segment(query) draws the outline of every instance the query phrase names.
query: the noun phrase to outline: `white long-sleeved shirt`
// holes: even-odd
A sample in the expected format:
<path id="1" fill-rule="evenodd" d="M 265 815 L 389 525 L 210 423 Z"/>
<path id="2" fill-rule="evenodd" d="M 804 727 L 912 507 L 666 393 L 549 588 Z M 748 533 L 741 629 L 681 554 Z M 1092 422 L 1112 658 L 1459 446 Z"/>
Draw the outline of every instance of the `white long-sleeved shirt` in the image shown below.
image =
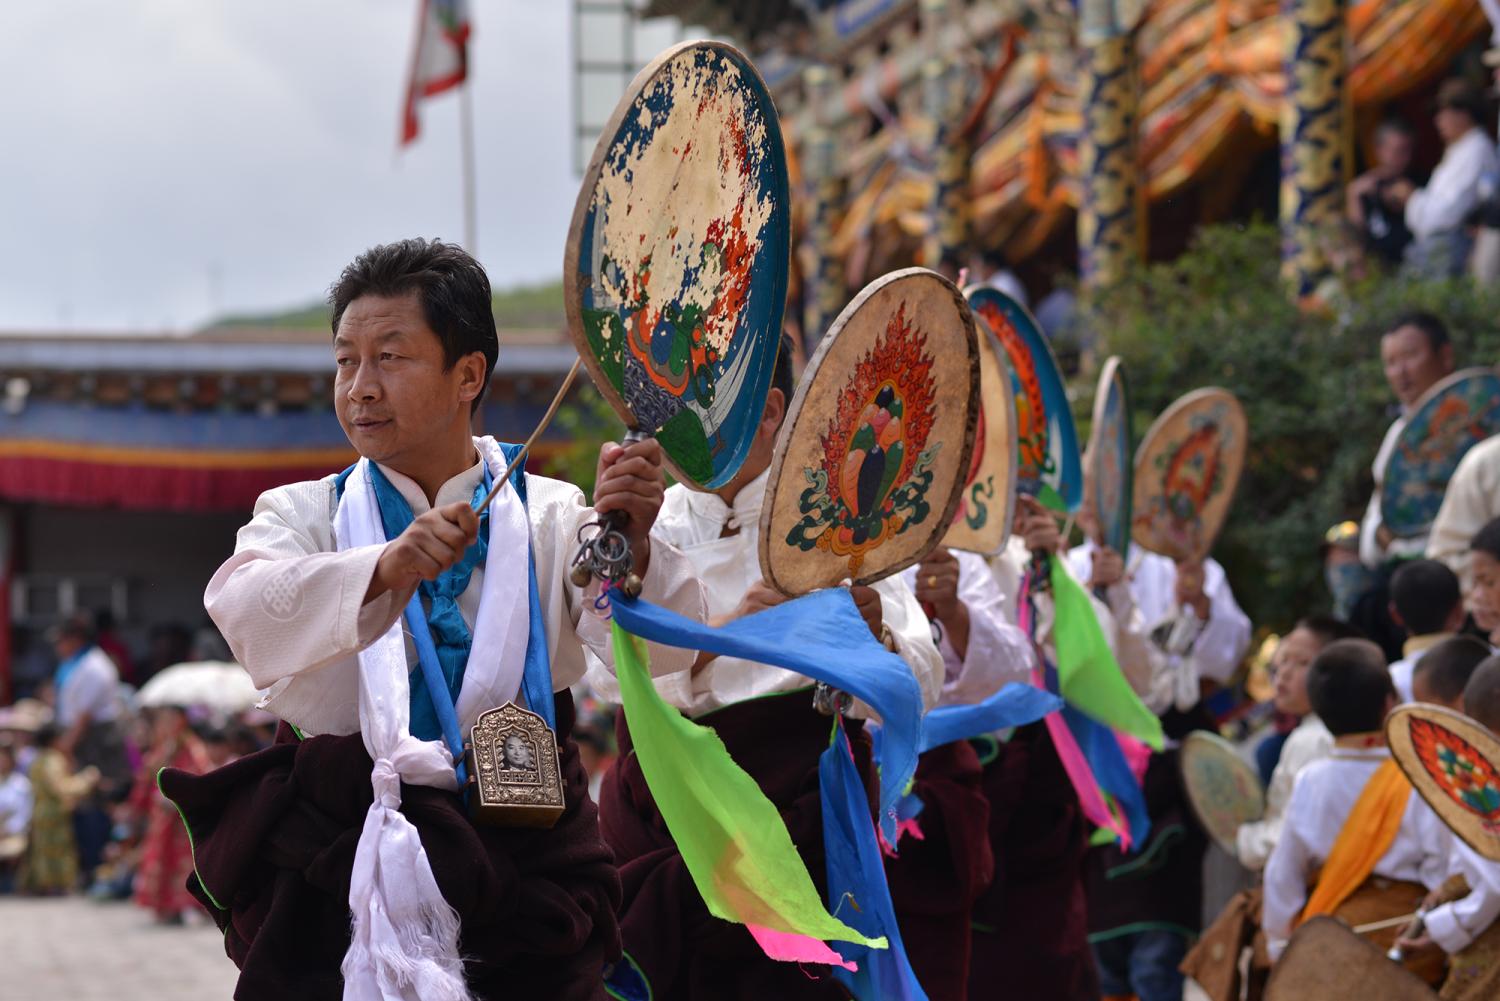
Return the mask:
<path id="1" fill-rule="evenodd" d="M 1373 570 L 1389 559 L 1420 556 L 1425 552 L 1428 538 L 1426 534 L 1403 538 L 1394 538 L 1383 551 L 1378 540 L 1378 534 L 1383 522 L 1381 507 L 1381 497 L 1386 467 L 1396 447 L 1399 438 L 1406 425 L 1406 416 L 1402 415 L 1392 422 L 1380 446 L 1372 466 L 1374 487 L 1361 523 L 1359 549 L 1360 561 Z"/>
<path id="2" fill-rule="evenodd" d="M 1349 749 L 1335 747 L 1328 757 L 1305 767 L 1297 778 L 1286 813 L 1281 836 L 1265 867 L 1262 923 L 1272 961 L 1279 958 L 1291 935 L 1293 922 L 1308 900 L 1308 881 L 1314 869 L 1324 863 L 1370 777 L 1389 756 L 1387 748 Z M 1452 837 L 1448 829 L 1413 789 L 1394 842 L 1373 868 L 1372 874 L 1393 880 L 1419 883 L 1430 890 L 1439 887 L 1447 876 Z"/>
<path id="3" fill-rule="evenodd" d="M 1405 641 L 1403 648 L 1403 658 L 1389 665 L 1389 669 L 1393 684 L 1402 703 L 1414 702 L 1413 689 L 1413 678 L 1416 665 L 1429 649 L 1454 635 L 1448 631 L 1420 636 L 1410 637 Z"/>
<path id="4" fill-rule="evenodd" d="M 1236 854 L 1241 865 L 1253 871 L 1263 870 L 1280 837 L 1287 807 L 1298 775 L 1309 765 L 1328 756 L 1334 747 L 1334 739 L 1317 715 L 1309 713 L 1299 723 L 1284 743 L 1266 793 L 1266 811 L 1261 820 L 1241 825 L 1236 834 Z"/>
<path id="5" fill-rule="evenodd" d="M 384 634 L 402 613 L 412 592 L 384 594 L 369 602 L 363 601 L 383 546 L 365 546 L 337 552 L 332 524 L 336 503 L 334 477 L 279 487 L 260 495 L 252 519 L 238 533 L 235 554 L 217 570 L 205 593 L 205 607 L 257 687 L 268 691 L 262 707 L 311 735 L 358 733 L 358 652 Z M 574 485 L 527 474 L 528 514 L 538 591 L 552 664 L 554 689 L 559 691 L 577 682 L 585 672 L 584 647 L 610 663 L 608 625 L 585 609 L 586 601 L 567 576 L 581 527 L 597 517 Z M 642 596 L 700 622 L 705 615 L 703 591 L 685 560 L 668 543 L 654 544 Z M 435 503 L 470 502 L 484 472 L 478 462 L 440 487 Z M 652 645 L 650 651 L 653 672 L 685 671 L 692 664 L 693 652 Z M 431 508 L 422 489 L 401 473 L 380 467 L 419 517 Z M 471 629 L 478 611 L 484 570 L 477 567 L 457 605 Z M 408 663 L 417 664 L 415 651 L 408 637 Z"/>
<path id="6" fill-rule="evenodd" d="M 1449 875 L 1463 874 L 1471 892 L 1464 897 L 1432 909 L 1424 919 L 1426 929 L 1434 942 L 1450 955 L 1463 950 L 1500 918 L 1500 864 L 1481 857 L 1459 838 L 1453 837 L 1449 866 Z"/>
<path id="7" fill-rule="evenodd" d="M 1447 486 L 1442 505 L 1431 528 L 1426 547 L 1426 556 L 1445 563 L 1459 576 L 1464 594 L 1468 593 L 1472 583 L 1469 554 L 1470 542 L 1483 526 L 1500 515 L 1500 434 L 1476 444 L 1463 456 Z"/>
<path id="8" fill-rule="evenodd" d="M 969 633 L 966 654 L 960 658 L 945 634 L 938 646 L 946 669 L 939 705 L 979 703 L 1010 682 L 1028 682 L 1034 659 L 1029 639 L 1006 615 L 1006 598 L 983 556 L 963 551 L 953 551 L 959 563 L 958 599 L 966 606 L 969 618 Z M 902 573 L 904 582 L 915 591 L 918 568 L 913 566 Z"/>
<path id="9" fill-rule="evenodd" d="M 702 581 L 710 621 L 733 613 L 751 587 L 763 579 L 758 558 L 760 513 L 768 474 L 764 473 L 738 490 L 732 507 L 715 494 L 690 490 L 680 484 L 669 487 L 652 533 L 653 542 L 679 551 L 693 574 Z M 807 677 L 775 666 L 731 657 L 716 657 L 697 672 L 657 673 L 655 683 L 662 698 L 692 717 L 745 700 L 793 690 L 813 684 Z M 944 678 L 943 659 L 933 641 L 930 624 L 909 587 L 896 574 L 872 585 L 881 598 L 883 622 L 890 629 L 899 655 L 908 663 L 922 690 L 924 710 L 937 705 Z M 599 697 L 615 702 L 619 699 L 618 684 L 612 673 L 591 661 L 588 682 Z M 870 708 L 856 701 L 850 713 L 856 717 L 871 717 Z M 723 535 L 727 525 L 735 534 Z"/>
<path id="10" fill-rule="evenodd" d="M 32 789 L 28 778 L 18 770 L 14 770 L 0 781 L 0 836 L 12 836 L 25 834 L 30 822 L 33 803 Z"/>
<path id="11" fill-rule="evenodd" d="M 71 726 L 85 713 L 96 723 L 114 720 L 120 716 L 119 681 L 118 670 L 112 659 L 99 646 L 91 646 L 71 673 L 61 691 L 57 693 L 57 723 L 63 727 Z"/>
<path id="12" fill-rule="evenodd" d="M 1224 682 L 1232 676 L 1249 647 L 1252 629 L 1250 621 L 1235 599 L 1222 565 L 1208 557 L 1203 563 L 1205 595 L 1210 601 L 1210 617 L 1204 622 L 1185 659 L 1198 678 Z M 1128 591 L 1140 615 L 1146 634 L 1182 613 L 1175 603 L 1176 565 L 1171 559 L 1132 545 L 1127 556 Z M 1068 552 L 1069 567 L 1077 578 L 1087 581 L 1092 569 L 1092 555 L 1097 548 L 1091 539 Z M 1122 617 L 1114 588 L 1106 593 L 1117 620 Z"/>
<path id="13" fill-rule="evenodd" d="M 1477 125 L 1448 146 L 1425 187 L 1413 192 L 1405 206 L 1405 221 L 1417 240 L 1421 240 L 1459 228 L 1472 210 L 1480 203 L 1480 180 L 1487 174 L 1496 170 L 1496 152 L 1494 143 Z"/>

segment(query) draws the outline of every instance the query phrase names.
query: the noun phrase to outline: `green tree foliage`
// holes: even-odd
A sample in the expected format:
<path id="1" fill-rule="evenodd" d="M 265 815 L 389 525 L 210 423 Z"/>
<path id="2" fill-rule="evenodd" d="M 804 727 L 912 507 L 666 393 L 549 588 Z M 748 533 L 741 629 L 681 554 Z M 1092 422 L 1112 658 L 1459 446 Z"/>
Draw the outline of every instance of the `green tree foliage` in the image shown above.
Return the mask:
<path id="1" fill-rule="evenodd" d="M 1450 327 L 1459 367 L 1494 364 L 1500 355 L 1500 289 L 1477 287 L 1467 280 L 1415 283 L 1382 276 L 1348 284 L 1333 315 L 1308 314 L 1292 303 L 1279 276 L 1279 238 L 1273 226 L 1259 224 L 1248 227 L 1220 226 L 1201 229 L 1189 251 L 1174 261 L 1143 266 L 1097 303 L 1094 324 L 1100 338 L 1100 357 L 1118 353 L 1126 362 L 1138 439 L 1171 400 L 1195 388 L 1217 384 L 1235 393 L 1246 406 L 1251 442 L 1231 517 L 1214 553 L 1227 569 L 1239 600 L 1257 624 L 1284 630 L 1300 615 L 1328 606 L 1317 549 L 1324 531 L 1334 523 L 1359 517 L 1371 490 L 1370 464 L 1395 410 L 1379 361 L 1379 337 L 1400 313 L 1420 309 L 1433 311 Z"/>
<path id="2" fill-rule="evenodd" d="M 545 474 L 577 484 L 591 499 L 601 445 L 607 441 L 618 441 L 626 434 L 624 425 L 587 376 L 581 376 L 566 402 L 559 409 L 553 421 L 554 432 L 566 438 L 566 446 L 549 456 L 544 469 Z"/>

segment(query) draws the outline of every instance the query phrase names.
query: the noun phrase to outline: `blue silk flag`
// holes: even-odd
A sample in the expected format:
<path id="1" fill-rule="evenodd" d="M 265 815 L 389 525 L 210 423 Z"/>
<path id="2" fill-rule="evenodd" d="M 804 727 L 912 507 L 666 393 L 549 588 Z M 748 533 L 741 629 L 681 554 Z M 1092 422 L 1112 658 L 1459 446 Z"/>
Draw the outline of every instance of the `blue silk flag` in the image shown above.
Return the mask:
<path id="1" fill-rule="evenodd" d="M 911 967 L 902 942 L 888 886 L 881 851 L 869 815 L 868 804 L 841 719 L 835 724 L 831 745 L 822 753 L 819 764 L 829 910 L 847 924 L 871 938 L 886 937 L 888 949 L 873 949 L 863 945 L 840 943 L 840 953 L 858 966 L 854 971 L 835 966 L 832 973 L 860 1001 L 928 1001 Z"/>
<path id="2" fill-rule="evenodd" d="M 1128 763 L 1113 731 L 1071 706 L 1062 709 L 1062 715 L 1089 764 L 1100 788 L 1112 797 L 1128 824 L 1132 844 L 1137 852 L 1148 843 L 1151 824 L 1141 785 Z"/>
<path id="3" fill-rule="evenodd" d="M 924 716 L 920 750 L 924 752 L 953 742 L 1031 723 L 1063 707 L 1064 701 L 1058 696 L 1026 683 L 1010 683 L 988 698 L 978 703 L 937 707 Z"/>
<path id="4" fill-rule="evenodd" d="M 922 728 L 922 694 L 908 664 L 875 640 L 846 589 L 831 587 L 716 627 L 696 622 L 669 610 L 611 593 L 613 619 L 628 632 L 651 642 L 769 664 L 802 674 L 858 698 L 871 707 L 884 723 L 883 758 L 880 770 L 879 821 L 888 841 L 896 843 L 896 807 L 915 771 Z"/>

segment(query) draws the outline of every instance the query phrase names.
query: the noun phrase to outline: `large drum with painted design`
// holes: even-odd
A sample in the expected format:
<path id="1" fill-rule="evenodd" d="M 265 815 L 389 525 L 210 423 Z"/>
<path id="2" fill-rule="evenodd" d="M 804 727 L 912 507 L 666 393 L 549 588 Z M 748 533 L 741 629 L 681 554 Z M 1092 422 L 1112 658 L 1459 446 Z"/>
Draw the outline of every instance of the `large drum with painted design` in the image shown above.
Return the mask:
<path id="1" fill-rule="evenodd" d="M 656 434 L 673 475 L 690 486 L 708 490 L 727 484 L 746 458 L 764 408 L 779 344 L 789 271 L 790 207 L 785 151 L 776 112 L 761 78 L 743 53 L 719 42 L 688 42 L 664 52 L 636 77 L 601 134 L 575 206 L 564 262 L 565 302 L 570 332 L 594 382 L 628 426 Z"/>
<path id="2" fill-rule="evenodd" d="M 1223 388 L 1204 388 L 1188 393 L 1169 406 L 1150 427 L 1137 452 L 1134 471 L 1133 538 L 1142 547 L 1177 561 L 1206 557 L 1225 522 L 1243 466 L 1248 438 L 1247 420 L 1239 400 Z"/>
<path id="3" fill-rule="evenodd" d="M 1085 451 L 1086 489 L 1097 525 L 1095 542 L 1126 555 L 1131 533 L 1133 458 L 1133 435 L 1128 393 L 1122 360 L 1112 355 L 1106 362 L 1098 381 L 1092 416 L 1089 443 Z"/>
<path id="4" fill-rule="evenodd" d="M 1240 757 L 1233 745 L 1216 734 L 1195 730 L 1184 739 L 1180 750 L 1179 765 L 1189 805 L 1205 831 L 1230 856 L 1237 855 L 1237 833 L 1241 825 L 1262 819 L 1266 806 L 1265 790 L 1256 771 Z"/>
<path id="5" fill-rule="evenodd" d="M 1082 502 L 1083 477 L 1077 433 L 1062 376 L 1053 351 L 1038 325 L 1024 307 L 1004 293 L 987 286 L 974 286 L 965 293 L 971 307 L 995 334 L 1003 347 L 1011 371 L 1016 412 L 1018 449 L 1017 476 L 1018 492 L 1037 497 L 1042 504 L 1060 513 L 1075 512 Z"/>
<path id="6" fill-rule="evenodd" d="M 942 541 L 945 546 L 991 556 L 1003 549 L 1010 535 L 1016 499 L 1017 445 L 1015 404 L 1010 367 L 998 339 L 982 319 L 976 319 L 980 364 L 980 403 L 975 446 L 962 496 L 951 526 Z"/>
<path id="7" fill-rule="evenodd" d="M 1397 537 L 1416 537 L 1429 530 L 1442 504 L 1449 480 L 1468 449 L 1482 440 L 1500 432 L 1500 374 L 1491 369 L 1477 368 L 1457 372 L 1436 384 L 1416 403 L 1383 472 L 1381 498 L 1382 524 Z"/>
<path id="8" fill-rule="evenodd" d="M 783 593 L 793 597 L 846 581 L 868 585 L 921 560 L 944 536 L 960 501 L 971 463 L 979 408 L 979 351 L 973 317 L 956 287 L 934 272 L 912 267 L 872 281 L 840 314 L 808 365 L 779 434 L 770 468 L 761 520 L 760 559 L 764 580 Z"/>
<path id="9" fill-rule="evenodd" d="M 1440 706 L 1418 703 L 1399 707 L 1387 718 L 1386 733 L 1391 753 L 1416 790 L 1451 830 L 1482 856 L 1500 862 L 1500 741 L 1485 727 L 1468 716 Z"/>

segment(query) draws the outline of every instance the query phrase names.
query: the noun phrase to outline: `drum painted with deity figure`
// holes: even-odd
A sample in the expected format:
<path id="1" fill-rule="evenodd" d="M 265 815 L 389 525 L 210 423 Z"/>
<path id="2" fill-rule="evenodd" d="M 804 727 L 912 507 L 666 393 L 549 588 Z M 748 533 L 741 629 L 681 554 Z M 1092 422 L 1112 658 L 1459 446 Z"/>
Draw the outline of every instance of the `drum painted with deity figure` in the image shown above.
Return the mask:
<path id="1" fill-rule="evenodd" d="M 1010 368 L 1003 348 L 984 320 L 975 318 L 980 351 L 980 405 L 974 451 L 961 500 L 942 545 L 985 555 L 992 555 L 1003 549 L 1010 535 L 1016 499 L 1017 442 L 1015 405 Z"/>
<path id="2" fill-rule="evenodd" d="M 1431 704 L 1416 703 L 1399 707 L 1387 718 L 1386 731 L 1390 752 L 1414 787 L 1445 824 L 1481 856 L 1500 862 L 1500 740 L 1480 723 L 1461 713 Z"/>
<path id="3" fill-rule="evenodd" d="M 1383 471 L 1380 502 L 1383 525 L 1397 537 L 1415 537 L 1429 530 L 1440 508 L 1450 479 L 1468 449 L 1489 436 L 1500 433 L 1500 374 L 1492 369 L 1476 368 L 1454 373 L 1435 385 L 1415 404 Z"/>
<path id="4" fill-rule="evenodd" d="M 1082 501 L 1083 477 L 1077 434 L 1061 372 L 1050 345 L 1031 314 L 1009 295 L 987 286 L 975 286 L 965 291 L 971 307 L 996 335 L 1004 349 L 1011 372 L 1017 424 L 1018 456 L 1017 476 L 1018 492 L 1036 497 L 1044 506 L 1061 513 L 1076 512 Z"/>
<path id="5" fill-rule="evenodd" d="M 1098 526 L 1096 542 L 1122 554 L 1126 554 L 1131 534 L 1133 447 L 1132 421 L 1123 364 L 1118 356 L 1111 356 L 1105 363 L 1097 385 L 1091 424 L 1089 443 L 1085 451 L 1086 487 Z"/>
<path id="6" fill-rule="evenodd" d="M 790 204 L 785 149 L 775 108 L 760 76 L 744 54 L 720 42 L 688 42 L 665 51 L 636 77 L 601 134 L 576 202 L 564 263 L 565 303 L 570 332 L 596 386 L 628 426 L 657 436 L 674 477 L 692 487 L 711 490 L 727 483 L 744 462 L 759 427 L 780 341 L 789 270 Z"/>
<path id="7" fill-rule="evenodd" d="M 1234 395 L 1220 388 L 1204 388 L 1188 393 L 1169 406 L 1150 427 L 1140 445 L 1135 458 L 1133 540 L 1146 549 L 1179 561 L 1206 557 L 1225 522 L 1242 469 L 1248 441 L 1248 426 L 1243 408 Z"/>
<path id="8" fill-rule="evenodd" d="M 779 433 L 769 473 L 761 521 L 760 560 L 764 579 L 783 594 L 795 596 L 848 581 L 868 585 L 919 561 L 936 546 L 950 526 L 970 474 L 979 408 L 980 362 L 974 318 L 956 287 L 934 272 L 912 267 L 872 281 L 842 312 L 810 360 Z"/>

